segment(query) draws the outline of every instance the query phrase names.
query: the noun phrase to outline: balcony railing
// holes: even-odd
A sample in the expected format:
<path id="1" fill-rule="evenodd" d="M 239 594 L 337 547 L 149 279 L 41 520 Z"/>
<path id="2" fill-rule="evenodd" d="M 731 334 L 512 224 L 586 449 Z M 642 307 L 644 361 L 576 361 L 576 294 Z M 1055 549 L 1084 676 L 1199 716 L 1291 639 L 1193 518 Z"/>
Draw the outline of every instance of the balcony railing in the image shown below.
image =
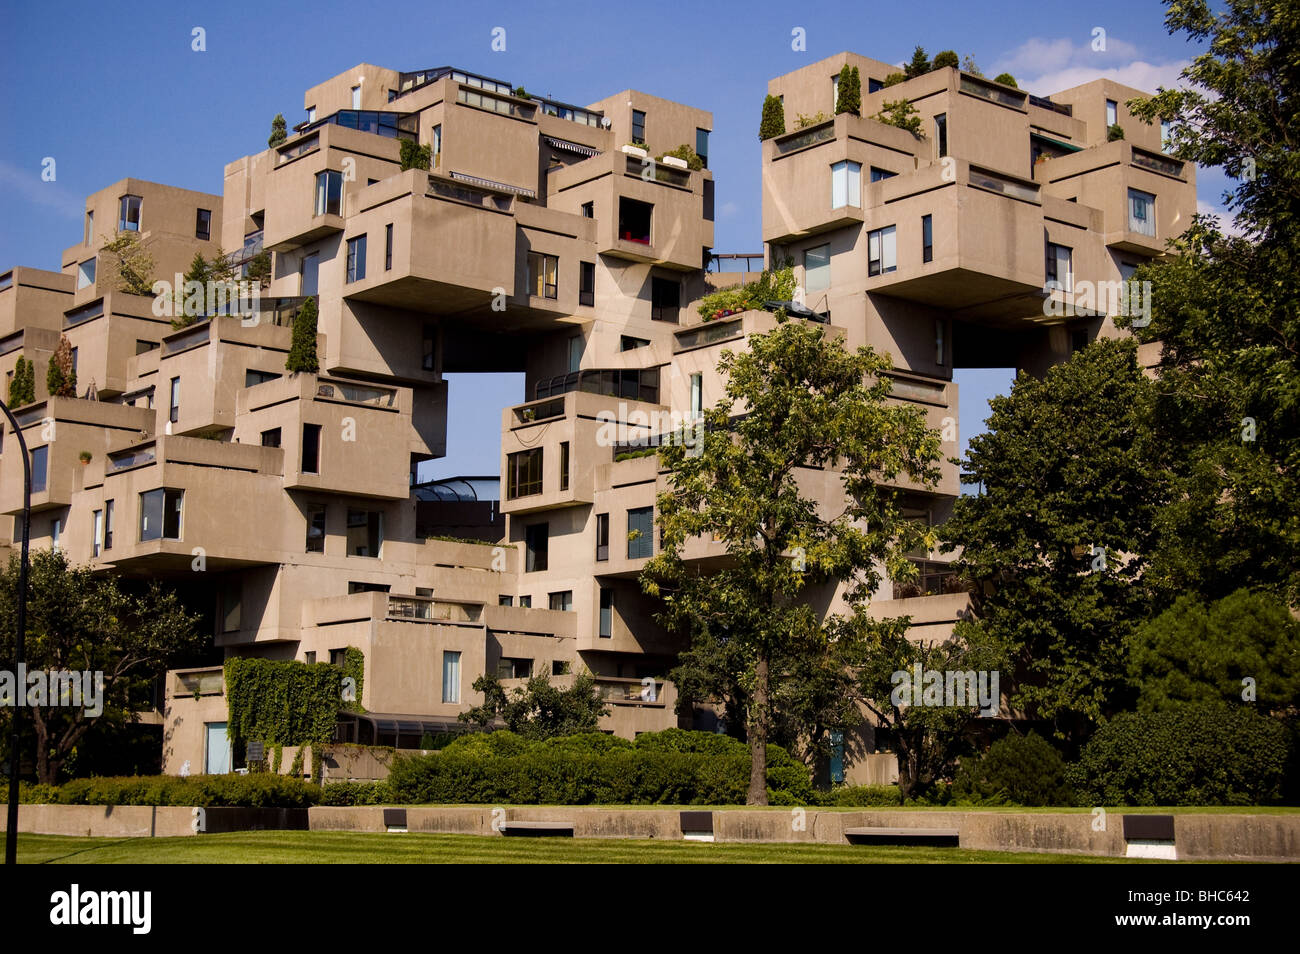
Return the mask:
<path id="1" fill-rule="evenodd" d="M 1035 106 L 1053 111 L 1060 114 L 1068 117 L 1072 117 L 1072 106 L 1068 104 L 1059 104 L 1055 103 L 1049 98 L 1036 96 L 1031 94 L 1028 97 L 1029 104 Z"/>
<path id="2" fill-rule="evenodd" d="M 782 156 L 835 138 L 835 127 L 833 122 L 809 129 L 801 134 L 777 141 L 775 147 L 777 156 Z"/>
<path id="3" fill-rule="evenodd" d="M 633 156 L 627 156 L 625 173 L 629 176 L 644 178 L 647 171 L 653 169 L 653 181 L 676 187 L 686 189 L 690 188 L 690 172 L 686 170 L 676 169 L 649 158 L 643 159 Z"/>
<path id="4" fill-rule="evenodd" d="M 1039 202 L 1039 191 L 1037 186 L 1012 180 L 991 172 L 971 167 L 969 174 L 969 181 L 970 185 L 1000 193 L 1014 199 L 1033 202 Z"/>
<path id="5" fill-rule="evenodd" d="M 386 138 L 403 139 L 415 142 L 418 138 L 418 114 L 380 111 L 352 110 L 342 110 L 309 124 L 301 129 L 303 133 L 311 132 L 328 125 L 335 125 L 381 136 Z"/>
<path id="6" fill-rule="evenodd" d="M 387 602 L 386 617 L 394 620 L 421 622 L 479 622 L 483 609 L 478 604 L 438 601 L 430 597 L 395 596 L 389 595 Z"/>
<path id="7" fill-rule="evenodd" d="M 542 113 L 592 127 L 599 128 L 603 117 L 603 112 L 587 110 L 557 101 L 528 94 L 530 98 L 537 102 Z"/>
<path id="8" fill-rule="evenodd" d="M 742 320 L 716 321 L 694 328 L 676 333 L 677 351 L 708 345 L 742 336 L 744 332 Z"/>
<path id="9" fill-rule="evenodd" d="M 1167 175 L 1181 178 L 1183 171 L 1183 162 L 1169 159 L 1134 148 L 1132 152 L 1132 165 Z"/>
<path id="10" fill-rule="evenodd" d="M 644 682 L 638 679 L 607 677 L 596 677 L 596 689 L 601 699 L 613 705 L 654 705 L 661 706 L 665 704 L 663 699 L 665 683 L 664 679 L 649 679 Z"/>
<path id="11" fill-rule="evenodd" d="M 440 177 L 430 176 L 427 192 L 427 196 L 452 200 L 505 212 L 509 212 L 514 201 L 511 196 L 495 193 L 487 190 L 451 182 Z"/>
<path id="12" fill-rule="evenodd" d="M 389 408 L 394 406 L 396 399 L 396 391 L 388 388 L 375 387 L 322 380 L 317 385 L 316 397 L 328 400 L 343 401 L 349 403 Z"/>
<path id="13" fill-rule="evenodd" d="M 144 447 L 136 448 L 109 455 L 108 473 L 115 473 L 154 462 L 156 461 L 156 450 L 155 445 L 151 444 Z"/>
<path id="14" fill-rule="evenodd" d="M 659 404 L 659 367 L 645 369 L 590 369 L 574 372 L 537 382 L 535 389 L 535 399 L 578 391 Z"/>
<path id="15" fill-rule="evenodd" d="M 224 672 L 222 668 L 206 669 L 174 673 L 173 690 L 173 697 L 191 696 L 196 698 L 200 696 L 222 695 L 224 691 Z"/>
<path id="16" fill-rule="evenodd" d="M 457 93 L 457 101 L 461 104 L 498 113 L 504 115 L 524 119 L 532 119 L 537 107 L 525 106 L 502 96 L 462 86 Z"/>
<path id="17" fill-rule="evenodd" d="M 390 102 L 424 86 L 448 76 L 458 83 L 499 93 L 512 94 L 512 87 L 504 81 L 494 80 L 480 75 L 458 70 L 448 66 L 418 71 L 400 74 L 400 88 L 390 95 Z"/>
<path id="18" fill-rule="evenodd" d="M 1018 93 L 992 84 L 985 83 L 963 75 L 960 84 L 960 91 L 983 98 L 999 104 L 1021 109 L 1025 107 L 1027 93 L 1022 92 Z"/>

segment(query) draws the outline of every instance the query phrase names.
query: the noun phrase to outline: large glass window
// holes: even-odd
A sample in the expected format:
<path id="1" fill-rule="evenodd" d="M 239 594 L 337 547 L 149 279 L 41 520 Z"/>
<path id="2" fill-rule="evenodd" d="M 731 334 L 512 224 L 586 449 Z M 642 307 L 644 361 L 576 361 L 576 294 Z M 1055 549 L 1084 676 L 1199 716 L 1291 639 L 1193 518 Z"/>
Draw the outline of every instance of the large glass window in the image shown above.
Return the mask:
<path id="1" fill-rule="evenodd" d="M 382 513 L 378 511 L 361 510 L 349 508 L 347 514 L 347 555 L 352 556 L 370 557 L 375 558 L 380 556 L 382 545 Z"/>
<path id="2" fill-rule="evenodd" d="M 1046 282 L 1048 286 L 1066 292 L 1073 291 L 1072 266 L 1072 248 L 1048 242 L 1046 246 Z"/>
<path id="3" fill-rule="evenodd" d="M 88 260 L 80 263 L 78 267 L 77 288 L 79 289 L 87 287 L 95 283 L 97 258 L 92 258 Z"/>
<path id="4" fill-rule="evenodd" d="M 645 244 L 651 244 L 653 205 L 625 197 L 619 197 L 619 212 L 618 235 L 621 240 Z"/>
<path id="5" fill-rule="evenodd" d="M 628 536 L 627 555 L 628 559 L 641 559 L 653 556 L 654 545 L 653 532 L 653 507 L 632 508 L 627 511 L 627 522 Z"/>
<path id="6" fill-rule="evenodd" d="M 30 453 L 31 465 L 31 490 L 33 494 L 42 492 L 47 489 L 48 473 L 48 454 L 49 450 L 48 445 L 32 449 Z"/>
<path id="7" fill-rule="evenodd" d="M 651 282 L 652 320 L 678 323 L 680 314 L 681 288 L 679 280 L 652 276 Z"/>
<path id="8" fill-rule="evenodd" d="M 632 141 L 639 143 L 646 143 L 646 112 L 638 110 L 633 110 L 632 117 Z"/>
<path id="9" fill-rule="evenodd" d="M 554 299 L 558 298 L 558 257 L 535 252 L 530 252 L 527 258 L 529 294 L 533 296 Z"/>
<path id="10" fill-rule="evenodd" d="M 105 550 L 111 549 L 113 544 L 114 518 L 114 499 L 109 499 L 105 501 L 104 516 L 104 523 L 103 546 Z"/>
<path id="11" fill-rule="evenodd" d="M 548 566 L 549 540 L 549 523 L 540 523 L 525 527 L 525 572 L 539 572 L 547 570 Z"/>
<path id="12" fill-rule="evenodd" d="M 554 592 L 549 594 L 549 607 L 551 610 L 564 611 L 572 611 L 573 607 L 572 591 L 562 591 L 560 592 Z"/>
<path id="13" fill-rule="evenodd" d="M 569 487 L 570 447 L 570 443 L 566 441 L 560 443 L 560 475 L 559 482 L 561 491 L 567 491 Z"/>
<path id="14" fill-rule="evenodd" d="M 366 235 L 362 235 L 347 240 L 346 282 L 350 283 L 363 280 L 366 274 L 366 250 L 367 246 Z"/>
<path id="15" fill-rule="evenodd" d="M 457 651 L 443 651 L 442 691 L 442 703 L 458 704 L 460 700 L 460 681 L 461 653 Z"/>
<path id="16" fill-rule="evenodd" d="M 861 181 L 861 163 L 846 160 L 832 164 L 832 209 L 847 207 L 861 207 L 860 189 Z"/>
<path id="17" fill-rule="evenodd" d="M 513 499 L 542 493 L 543 483 L 542 475 L 543 457 L 543 448 L 538 447 L 510 454 L 507 458 L 507 499 Z"/>
<path id="18" fill-rule="evenodd" d="M 696 141 L 695 150 L 701 161 L 704 169 L 708 169 L 708 156 L 709 130 L 698 128 L 696 130 Z"/>
<path id="19" fill-rule="evenodd" d="M 128 194 L 121 197 L 119 207 L 119 222 L 118 227 L 119 231 L 139 231 L 141 222 L 142 197 Z"/>
<path id="20" fill-rule="evenodd" d="M 896 227 L 892 226 L 885 228 L 868 232 L 868 276 L 874 276 L 894 271 L 897 267 L 896 248 Z"/>
<path id="21" fill-rule="evenodd" d="M 206 209 L 197 209 L 196 218 L 196 238 L 203 240 L 209 240 L 211 236 L 211 211 Z"/>
<path id="22" fill-rule="evenodd" d="M 702 387 L 702 374 L 696 373 L 690 376 L 690 421 L 699 421 L 702 417 L 703 400 Z"/>
<path id="23" fill-rule="evenodd" d="M 183 491 L 174 489 L 154 489 L 140 494 L 140 538 L 142 542 L 160 539 L 180 540 L 182 530 Z"/>
<path id="24" fill-rule="evenodd" d="M 92 512 L 92 557 L 99 557 L 102 547 L 103 521 L 103 510 L 97 509 Z"/>
<path id="25" fill-rule="evenodd" d="M 335 215 L 342 215 L 343 174 L 339 171 L 326 170 L 318 173 L 316 177 L 316 185 L 314 215 L 328 214 Z"/>
<path id="26" fill-rule="evenodd" d="M 1106 100 L 1106 123 L 1108 127 L 1116 125 L 1118 121 L 1117 116 L 1117 101 Z"/>
<path id="27" fill-rule="evenodd" d="M 579 305 L 594 306 L 595 269 L 595 264 L 588 262 L 580 262 L 580 276 Z"/>
<path id="28" fill-rule="evenodd" d="M 805 250 L 804 255 L 805 279 L 805 288 L 808 293 L 826 291 L 830 286 L 830 245 L 828 243 Z"/>
<path id="29" fill-rule="evenodd" d="M 323 553 L 325 549 L 327 507 L 323 504 L 308 504 L 307 509 L 305 552 Z"/>
<path id="30" fill-rule="evenodd" d="M 169 402 L 169 421 L 172 423 L 177 423 L 179 419 L 180 377 L 174 377 L 170 379 Z"/>
<path id="31" fill-rule="evenodd" d="M 1154 237 L 1156 233 L 1154 208 L 1156 199 L 1154 195 L 1130 188 L 1128 192 L 1129 202 L 1129 230 L 1142 235 Z"/>

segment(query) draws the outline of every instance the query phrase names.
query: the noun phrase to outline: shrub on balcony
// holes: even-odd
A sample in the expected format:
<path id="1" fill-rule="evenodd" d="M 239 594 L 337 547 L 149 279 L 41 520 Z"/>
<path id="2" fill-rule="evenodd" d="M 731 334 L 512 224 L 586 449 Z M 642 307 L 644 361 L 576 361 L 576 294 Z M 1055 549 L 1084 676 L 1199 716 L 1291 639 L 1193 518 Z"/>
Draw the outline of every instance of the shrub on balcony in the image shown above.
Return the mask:
<path id="1" fill-rule="evenodd" d="M 796 286 L 792 261 L 786 261 L 777 268 L 764 271 L 758 280 L 750 284 L 721 289 L 702 298 L 697 310 L 702 319 L 706 321 L 722 318 L 749 310 L 761 309 L 765 300 L 788 301 L 793 297 Z"/>
<path id="2" fill-rule="evenodd" d="M 861 115 L 861 84 L 859 68 L 855 66 L 851 68 L 846 63 L 841 70 L 839 76 L 837 100 L 835 110 L 836 114 L 846 113 Z"/>
<path id="3" fill-rule="evenodd" d="M 785 121 L 783 104 L 780 98 L 770 94 L 765 97 L 763 104 L 759 135 L 761 141 L 785 134 Z"/>
<path id="4" fill-rule="evenodd" d="M 902 72 L 895 72 L 887 75 L 883 81 L 883 86 L 887 88 L 898 84 L 904 82 L 907 78 Z"/>
<path id="5" fill-rule="evenodd" d="M 433 155 L 431 143 L 422 145 L 410 140 L 400 140 L 400 171 L 415 169 L 427 171 L 431 168 Z"/>
<path id="6" fill-rule="evenodd" d="M 301 372 L 314 373 L 319 371 L 319 362 L 316 349 L 317 327 L 317 312 L 315 297 L 308 297 L 294 315 L 292 329 L 291 347 L 286 360 L 286 370 L 297 373 Z"/>
<path id="7" fill-rule="evenodd" d="M 33 403 L 35 399 L 35 370 L 33 362 L 20 355 L 17 360 L 13 374 L 9 384 L 8 403 L 11 410 Z"/>
<path id="8" fill-rule="evenodd" d="M 1013 75 L 1006 72 L 998 74 L 994 79 L 994 82 L 1012 87 L 1018 89 L 1018 85 Z"/>
<path id="9" fill-rule="evenodd" d="M 963 59 L 961 65 L 962 70 L 973 75 L 982 77 L 984 75 L 978 66 L 973 56 L 968 54 Z"/>
<path id="10" fill-rule="evenodd" d="M 1056 749 L 1047 741 L 1031 731 L 1027 736 L 1011 734 L 994 743 L 982 755 L 962 758 L 952 788 L 953 799 L 962 803 L 989 804 L 1013 804 L 1025 806 L 1069 806 L 1074 804 L 1074 794 L 1066 780 L 1066 764 Z"/>
<path id="11" fill-rule="evenodd" d="M 803 114 L 797 114 L 795 126 L 796 129 L 801 129 L 820 124 L 829 121 L 832 117 L 820 111 L 810 116 Z"/>
<path id="12" fill-rule="evenodd" d="M 931 66 L 928 58 L 922 46 L 916 45 L 912 58 L 904 67 L 904 71 L 907 79 L 914 78 L 923 75 L 931 70 Z"/>
<path id="13" fill-rule="evenodd" d="M 703 169 L 703 160 L 689 144 L 682 144 L 658 158 L 662 159 L 665 156 L 674 157 L 686 161 L 689 169 L 693 171 L 698 171 Z"/>
<path id="14" fill-rule="evenodd" d="M 73 361 L 71 345 L 66 335 L 61 335 L 57 346 L 51 357 L 47 369 L 47 392 L 50 397 L 76 397 L 76 373 Z"/>
<path id="15" fill-rule="evenodd" d="M 147 296 L 152 295 L 154 260 L 141 243 L 139 233 L 135 231 L 116 232 L 114 239 L 103 246 L 101 252 L 110 255 L 114 263 L 109 273 L 116 271 L 117 276 L 116 289 L 129 294 Z"/>
<path id="16" fill-rule="evenodd" d="M 259 283 L 262 288 L 268 287 L 272 277 L 272 264 L 271 253 L 265 250 L 256 254 L 248 261 L 246 275 L 248 279 Z"/>
<path id="17" fill-rule="evenodd" d="M 272 122 L 271 127 L 271 133 L 268 139 L 268 146 L 273 148 L 285 142 L 287 138 L 287 128 L 285 119 L 282 114 L 277 113 Z"/>
<path id="18" fill-rule="evenodd" d="M 880 112 L 874 117 L 878 121 L 904 130 L 919 138 L 924 138 L 921 129 L 922 120 L 918 112 L 907 99 L 893 101 L 885 101 Z"/>
<path id="19" fill-rule="evenodd" d="M 957 52 L 950 50 L 945 50 L 935 55 L 931 65 L 931 71 L 946 68 L 960 68 L 960 62 Z"/>
<path id="20" fill-rule="evenodd" d="M 1122 140 L 1126 137 L 1122 126 L 1118 124 L 1113 124 L 1108 127 L 1107 134 L 1107 141 L 1113 141 Z"/>

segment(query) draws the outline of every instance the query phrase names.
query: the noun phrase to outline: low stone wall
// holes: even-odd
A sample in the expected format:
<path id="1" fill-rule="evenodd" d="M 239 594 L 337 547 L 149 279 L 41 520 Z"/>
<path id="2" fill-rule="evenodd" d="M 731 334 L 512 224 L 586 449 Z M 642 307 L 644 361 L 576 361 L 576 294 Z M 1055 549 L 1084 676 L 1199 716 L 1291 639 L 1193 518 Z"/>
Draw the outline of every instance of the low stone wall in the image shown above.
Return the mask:
<path id="1" fill-rule="evenodd" d="M 1107 814 L 1104 830 L 1094 830 L 1095 816 L 1085 812 L 937 811 L 782 809 L 761 810 L 737 808 L 712 811 L 713 835 L 718 842 L 789 842 L 846 844 L 846 828 L 907 828 L 956 829 L 963 849 L 1124 856 L 1123 811 L 1113 810 Z M 484 835 L 499 834 L 502 822 L 559 822 L 574 825 L 574 837 L 679 840 L 683 837 L 681 813 L 678 809 L 614 809 L 597 806 L 500 806 L 400 806 L 409 832 Z M 1300 861 L 1300 814 L 1181 813 L 1174 816 L 1177 857 L 1184 860 Z M 20 805 L 19 832 L 107 837 L 187 836 L 194 834 L 194 809 L 185 807 L 47 805 Z M 207 832 L 265 829 L 372 832 L 386 832 L 384 806 L 358 806 L 284 810 L 207 808 Z"/>

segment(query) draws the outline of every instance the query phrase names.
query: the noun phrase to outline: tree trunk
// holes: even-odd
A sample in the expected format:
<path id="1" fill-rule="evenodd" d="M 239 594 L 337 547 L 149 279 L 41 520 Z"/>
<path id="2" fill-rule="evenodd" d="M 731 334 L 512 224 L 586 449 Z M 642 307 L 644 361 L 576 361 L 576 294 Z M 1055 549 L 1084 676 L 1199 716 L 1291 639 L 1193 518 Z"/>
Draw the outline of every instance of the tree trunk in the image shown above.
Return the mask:
<path id="1" fill-rule="evenodd" d="M 919 753 L 903 730 L 895 733 L 899 774 L 899 786 L 902 799 L 908 799 L 912 796 L 917 783 L 919 772 Z"/>
<path id="2" fill-rule="evenodd" d="M 45 784 L 55 784 L 55 775 L 58 767 L 50 764 L 47 731 L 47 727 L 37 712 L 33 709 L 33 720 L 36 745 L 36 772 L 38 782 Z"/>
<path id="3" fill-rule="evenodd" d="M 766 783 L 766 747 L 769 731 L 769 683 L 768 660 L 765 654 L 758 659 L 754 694 L 751 700 L 748 731 L 751 756 L 751 775 L 746 804 L 766 806 L 768 802 Z"/>

